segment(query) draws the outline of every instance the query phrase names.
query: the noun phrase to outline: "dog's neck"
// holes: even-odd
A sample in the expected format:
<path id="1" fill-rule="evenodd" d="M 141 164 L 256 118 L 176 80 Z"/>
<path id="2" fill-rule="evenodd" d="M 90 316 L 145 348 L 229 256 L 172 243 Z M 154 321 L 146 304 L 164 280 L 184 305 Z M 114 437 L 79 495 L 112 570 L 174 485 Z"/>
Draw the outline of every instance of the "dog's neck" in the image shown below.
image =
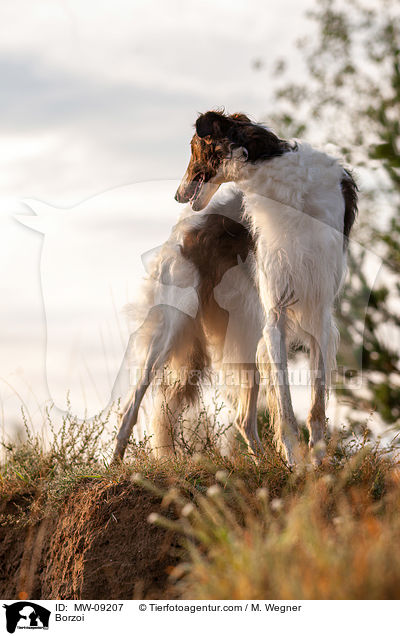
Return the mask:
<path id="1" fill-rule="evenodd" d="M 278 160 L 273 159 L 257 164 L 244 165 L 237 169 L 235 181 L 237 185 L 244 193 L 247 199 L 265 197 L 266 201 L 270 200 L 301 210 L 303 209 L 303 193 L 301 187 L 300 189 L 289 187 L 287 179 L 279 168 Z"/>

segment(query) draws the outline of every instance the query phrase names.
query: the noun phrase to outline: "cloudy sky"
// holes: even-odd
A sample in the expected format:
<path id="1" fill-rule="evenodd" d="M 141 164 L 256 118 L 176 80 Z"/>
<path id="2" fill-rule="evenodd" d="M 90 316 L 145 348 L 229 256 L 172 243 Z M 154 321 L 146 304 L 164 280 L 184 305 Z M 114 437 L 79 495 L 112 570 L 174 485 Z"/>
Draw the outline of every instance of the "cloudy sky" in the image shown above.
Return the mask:
<path id="1" fill-rule="evenodd" d="M 196 112 L 223 104 L 228 110 L 245 110 L 255 117 L 262 116 L 271 105 L 269 73 L 277 57 L 288 56 L 295 62 L 293 43 L 308 28 L 303 15 L 311 0 L 234 0 L 184 0 L 86 0 L 4 0 L 0 6 L 0 75 L 2 88 L 0 130 L 2 136 L 0 181 L 3 194 L 33 196 L 65 203 L 128 182 L 179 177 L 187 157 L 188 140 Z M 253 63 L 260 58 L 265 64 L 258 72 Z"/>
<path id="2" fill-rule="evenodd" d="M 0 418 L 5 431 L 17 417 L 21 398 L 34 418 L 40 416 L 39 408 L 49 397 L 45 371 L 46 321 L 40 266 L 43 236 L 15 222 L 14 213 L 32 213 L 21 203 L 25 198 L 38 199 L 58 208 L 70 208 L 102 192 L 128 185 L 127 196 L 135 196 L 132 184 L 158 181 L 171 186 L 149 187 L 165 215 L 164 230 L 179 211 L 171 201 L 175 182 L 185 169 L 189 154 L 188 144 L 197 112 L 222 105 L 229 110 L 244 110 L 257 120 L 273 108 L 270 75 L 276 58 L 285 57 L 291 60 L 292 73 L 302 73 L 293 43 L 310 28 L 303 14 L 313 4 L 312 0 L 203 0 L 95 0 L 3 0 L 0 5 L 0 231 L 0 287 L 2 307 L 0 318 Z M 149 219 L 144 209 L 132 204 L 133 213 L 157 245 L 161 234 L 155 231 L 156 221 Z M 128 200 L 112 211 L 116 222 L 124 216 Z M 256 60 L 262 60 L 261 69 L 254 68 Z M 91 238 L 86 241 L 89 260 Z M 60 348 L 64 341 L 60 330 Z"/>

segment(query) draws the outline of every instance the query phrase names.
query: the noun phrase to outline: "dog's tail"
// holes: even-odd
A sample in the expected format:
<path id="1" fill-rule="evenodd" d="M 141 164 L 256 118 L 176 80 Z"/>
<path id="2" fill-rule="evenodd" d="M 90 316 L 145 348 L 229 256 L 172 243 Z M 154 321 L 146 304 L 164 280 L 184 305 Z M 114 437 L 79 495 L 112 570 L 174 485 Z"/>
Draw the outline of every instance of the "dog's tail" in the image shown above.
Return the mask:
<path id="1" fill-rule="evenodd" d="M 352 175 L 348 170 L 344 170 L 343 177 L 341 181 L 341 189 L 345 205 L 344 222 L 343 233 L 344 237 L 344 241 L 343 245 L 345 250 L 347 248 L 350 232 L 357 216 L 358 208 L 358 187 Z"/>

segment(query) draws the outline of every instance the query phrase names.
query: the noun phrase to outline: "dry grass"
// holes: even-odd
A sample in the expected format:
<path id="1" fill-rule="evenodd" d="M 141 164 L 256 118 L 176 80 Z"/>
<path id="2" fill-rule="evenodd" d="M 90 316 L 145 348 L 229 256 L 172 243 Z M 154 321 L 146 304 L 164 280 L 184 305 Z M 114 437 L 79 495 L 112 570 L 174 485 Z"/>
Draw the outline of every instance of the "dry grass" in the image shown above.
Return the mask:
<path id="1" fill-rule="evenodd" d="M 27 430 L 25 442 L 17 444 L 7 443 L 4 449 L 4 460 L 0 468 L 1 496 L 4 502 L 19 494 L 30 493 L 35 504 L 31 511 L 37 519 L 61 504 L 76 489 L 98 480 L 111 484 L 131 482 L 133 486 L 151 490 L 160 500 L 159 513 L 153 514 L 150 521 L 170 528 L 181 538 L 182 549 L 180 563 L 170 576 L 178 595 L 188 598 L 205 599 L 319 599 L 400 598 L 400 556 L 396 547 L 400 542 L 400 470 L 395 447 L 384 448 L 365 437 L 345 439 L 341 434 L 330 440 L 327 455 L 322 465 L 316 469 L 305 460 L 295 471 L 290 471 L 274 448 L 270 431 L 265 427 L 265 456 L 256 464 L 239 441 L 233 460 L 220 455 L 207 438 L 207 446 L 202 454 L 193 454 L 186 448 L 171 460 L 156 461 L 149 452 L 146 441 L 141 444 L 130 443 L 126 462 L 118 467 L 110 464 L 115 432 L 107 439 L 104 435 L 107 418 L 81 423 L 68 414 L 60 431 L 52 430 L 50 415 L 48 425 L 53 438 L 45 451 L 41 440 Z"/>
<path id="2" fill-rule="evenodd" d="M 400 597 L 400 556 L 396 548 L 400 540 L 400 468 L 392 452 L 362 440 L 358 443 L 332 445 L 324 463 L 317 471 L 304 463 L 277 489 L 271 491 L 268 471 L 264 474 L 262 486 L 254 489 L 254 483 L 232 471 L 216 470 L 214 482 L 205 494 L 199 494 L 194 497 L 183 491 L 171 490 L 164 495 L 164 505 L 174 505 L 179 519 L 174 522 L 160 515 L 152 515 L 150 521 L 173 529 L 183 535 L 187 558 L 175 569 L 174 576 L 184 598 L 204 599 L 395 599 Z"/>

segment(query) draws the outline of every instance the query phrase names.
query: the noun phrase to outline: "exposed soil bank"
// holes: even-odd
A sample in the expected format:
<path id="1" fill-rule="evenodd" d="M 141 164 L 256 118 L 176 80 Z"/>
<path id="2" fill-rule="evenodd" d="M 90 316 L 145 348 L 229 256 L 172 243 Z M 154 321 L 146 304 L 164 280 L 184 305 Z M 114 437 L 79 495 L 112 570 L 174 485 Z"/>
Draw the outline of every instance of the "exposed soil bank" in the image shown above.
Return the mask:
<path id="1" fill-rule="evenodd" d="M 72 494 L 57 513 L 50 513 L 39 521 L 35 521 L 33 494 L 28 493 L 2 503 L 0 511 L 4 516 L 0 530 L 0 599 L 95 599 L 174 598 L 174 591 L 168 583 L 168 573 L 178 560 L 176 537 L 170 532 L 150 525 L 147 521 L 148 515 L 159 508 L 159 501 L 128 482 L 112 486 L 102 483 L 89 483 Z M 28 523 L 18 523 L 24 512 L 28 519 Z"/>

